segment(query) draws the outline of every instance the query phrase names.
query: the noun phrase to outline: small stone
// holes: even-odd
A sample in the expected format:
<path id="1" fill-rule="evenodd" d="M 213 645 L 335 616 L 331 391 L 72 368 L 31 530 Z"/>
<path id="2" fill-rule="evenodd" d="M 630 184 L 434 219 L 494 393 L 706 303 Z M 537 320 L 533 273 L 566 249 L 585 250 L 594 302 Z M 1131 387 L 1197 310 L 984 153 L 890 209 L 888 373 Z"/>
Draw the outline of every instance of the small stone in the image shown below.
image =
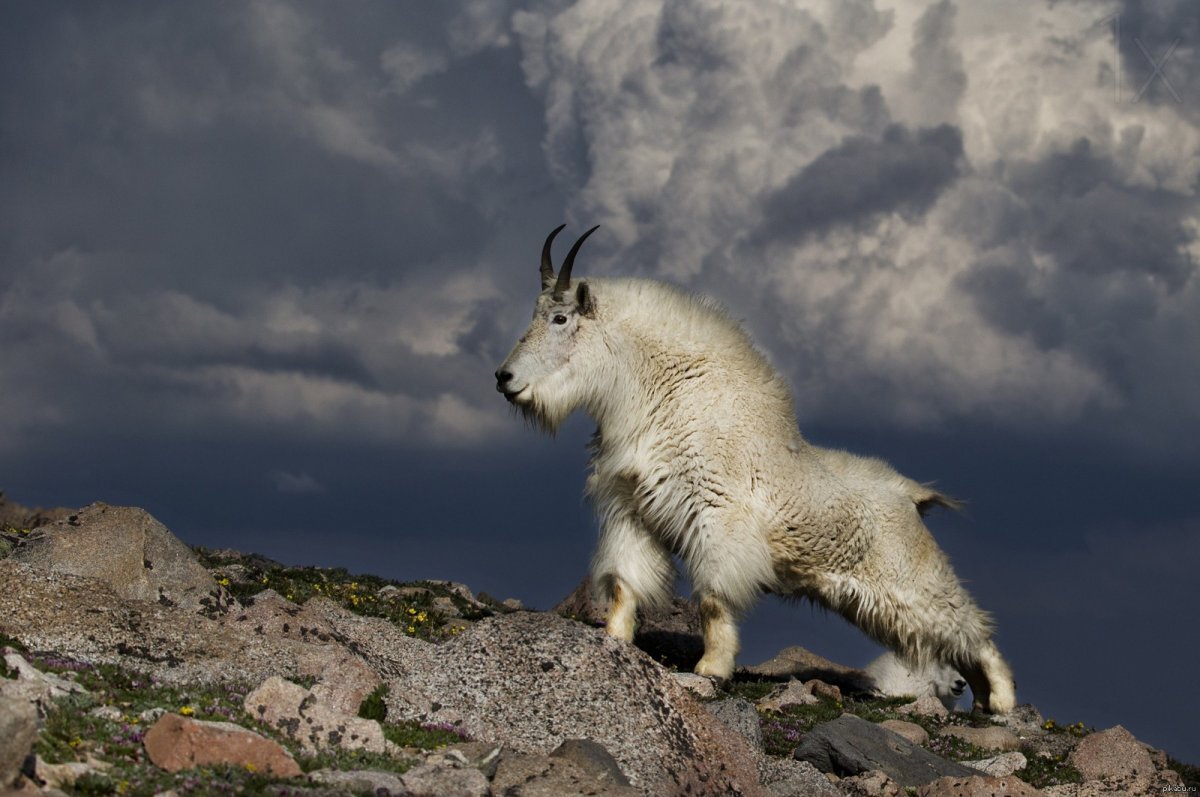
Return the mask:
<path id="1" fill-rule="evenodd" d="M 959 777 L 944 777 L 918 788 L 916 792 L 917 797 L 1039 797 L 1042 792 L 1014 776 L 1010 775 L 1002 778 L 987 776 Z"/>
<path id="2" fill-rule="evenodd" d="M 308 773 L 309 781 L 322 785 L 337 787 L 346 791 L 376 793 L 382 790 L 395 794 L 405 794 L 405 788 L 399 776 L 395 773 L 376 770 L 351 770 L 343 771 L 324 769 Z"/>
<path id="3" fill-rule="evenodd" d="M 592 776 L 598 782 L 610 782 L 629 787 L 630 782 L 611 753 L 601 745 L 593 741 L 585 739 L 567 739 L 550 753 L 550 757 L 563 759 L 574 762 L 585 774 Z"/>
<path id="4" fill-rule="evenodd" d="M 997 777 L 1010 775 L 1026 767 L 1028 762 L 1026 757 L 1023 753 L 1014 751 L 1001 754 L 1001 755 L 977 761 L 963 761 L 965 765 L 979 770 L 985 774 Z"/>
<path id="5" fill-rule="evenodd" d="M 166 714 L 151 727 L 144 737 L 143 744 L 152 763 L 165 770 L 175 772 L 207 764 L 230 764 L 249 768 L 283 778 L 296 777 L 303 774 L 293 758 L 277 743 L 259 734 L 232 723 L 194 720 L 174 714 Z"/>
<path id="6" fill-rule="evenodd" d="M 402 793 L 410 797 L 487 797 L 491 792 L 487 778 L 477 769 L 424 764 L 407 771 L 401 777 Z"/>
<path id="7" fill-rule="evenodd" d="M 777 688 L 756 703 L 758 710 L 779 712 L 789 706 L 799 705 L 800 706 L 819 704 L 819 699 L 812 693 L 811 680 L 808 684 L 797 680 L 791 680 Z"/>
<path id="8" fill-rule="evenodd" d="M 901 713 L 932 717 L 943 718 L 949 716 L 949 712 L 941 700 L 931 694 L 926 694 L 912 703 L 900 706 L 896 710 Z"/>
<path id="9" fill-rule="evenodd" d="M 896 733 L 914 744 L 922 746 L 926 745 L 929 741 L 929 734 L 923 727 L 914 723 L 898 720 L 886 720 L 878 724 Z"/>
<path id="10" fill-rule="evenodd" d="M 1020 746 L 1020 741 L 1010 730 L 997 726 L 979 728 L 956 726 L 947 726 L 940 731 L 940 736 L 949 736 L 959 738 L 976 747 L 989 750 L 1010 751 L 1017 750 Z"/>
<path id="11" fill-rule="evenodd" d="M 54 789 L 58 788 L 71 789 L 79 778 L 91 773 L 108 769 L 110 765 L 90 757 L 86 762 L 70 762 L 59 764 L 48 764 L 38 756 L 35 760 L 34 773 L 37 779 L 43 783 L 47 788 Z"/>
<path id="12" fill-rule="evenodd" d="M 811 679 L 804 684 L 815 697 L 831 700 L 838 703 L 842 702 L 842 692 L 838 686 L 829 684 L 818 679 Z"/>
<path id="13" fill-rule="evenodd" d="M 702 699 L 710 699 L 715 697 L 717 693 L 716 687 L 712 679 L 695 673 L 681 672 L 673 672 L 669 674 L 678 684 Z"/>
<path id="14" fill-rule="evenodd" d="M 904 797 L 906 791 L 883 772 L 877 770 L 841 779 L 838 784 L 843 794 L 849 797 Z"/>

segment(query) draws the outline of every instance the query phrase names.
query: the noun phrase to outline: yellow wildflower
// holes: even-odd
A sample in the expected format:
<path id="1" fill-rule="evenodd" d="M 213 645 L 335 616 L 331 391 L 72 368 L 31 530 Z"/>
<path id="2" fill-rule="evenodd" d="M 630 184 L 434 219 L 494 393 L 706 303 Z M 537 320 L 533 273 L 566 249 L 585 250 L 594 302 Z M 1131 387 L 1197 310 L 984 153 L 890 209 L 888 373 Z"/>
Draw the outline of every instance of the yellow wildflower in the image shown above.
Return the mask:
<path id="1" fill-rule="evenodd" d="M 190 705 L 186 705 L 180 708 L 179 713 L 183 716 L 192 716 L 195 712 L 194 708 Z"/>

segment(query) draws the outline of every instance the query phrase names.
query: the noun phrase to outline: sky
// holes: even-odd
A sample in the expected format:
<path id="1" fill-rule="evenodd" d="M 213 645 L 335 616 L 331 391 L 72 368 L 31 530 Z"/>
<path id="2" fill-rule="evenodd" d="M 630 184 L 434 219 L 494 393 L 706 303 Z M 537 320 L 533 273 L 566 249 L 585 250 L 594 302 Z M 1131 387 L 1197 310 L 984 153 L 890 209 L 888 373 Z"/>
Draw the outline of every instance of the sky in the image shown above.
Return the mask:
<path id="1" fill-rule="evenodd" d="M 599 223 L 576 263 L 575 274 L 659 277 L 723 302 L 793 386 L 802 432 L 815 443 L 877 456 L 967 502 L 966 512 L 931 516 L 930 528 L 998 629 L 997 642 L 1017 673 L 1018 697 L 1063 724 L 1120 725 L 1180 759 L 1200 764 L 1196 573 L 1200 539 L 1200 19 L 1189 0 L 940 0 L 588 0 L 328 3 L 279 0 L 186 4 L 17 0 L 0 5 L 0 489 L 23 504 L 79 506 L 95 500 L 145 507 L 188 543 L 256 551 L 291 564 L 321 564 L 402 579 L 447 578 L 545 610 L 584 578 L 597 528 L 582 494 L 590 420 L 576 416 L 553 438 L 528 428 L 495 391 L 493 372 L 530 319 L 543 238 L 565 221 L 564 241 Z M 848 623 L 811 607 L 767 601 L 746 619 L 740 663 L 754 663 L 793 643 L 854 666 L 879 651 Z"/>

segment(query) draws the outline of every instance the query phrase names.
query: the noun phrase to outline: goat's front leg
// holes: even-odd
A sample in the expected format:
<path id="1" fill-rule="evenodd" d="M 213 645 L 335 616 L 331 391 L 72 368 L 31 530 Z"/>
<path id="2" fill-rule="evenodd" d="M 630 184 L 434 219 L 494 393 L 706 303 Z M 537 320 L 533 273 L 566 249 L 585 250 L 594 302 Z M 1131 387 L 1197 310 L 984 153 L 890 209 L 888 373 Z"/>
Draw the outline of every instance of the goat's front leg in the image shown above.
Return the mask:
<path id="1" fill-rule="evenodd" d="M 607 634 L 626 641 L 632 641 L 635 632 L 638 606 L 644 604 L 660 608 L 670 601 L 676 573 L 670 552 L 627 512 L 613 511 L 605 514 L 601 537 L 592 565 L 593 583 L 601 599 L 610 602 L 606 624 Z"/>
<path id="2" fill-rule="evenodd" d="M 739 650 L 739 636 L 734 613 L 723 599 L 713 593 L 702 595 L 699 606 L 704 640 L 704 655 L 695 667 L 695 673 L 726 681 L 733 675 L 736 656 Z"/>

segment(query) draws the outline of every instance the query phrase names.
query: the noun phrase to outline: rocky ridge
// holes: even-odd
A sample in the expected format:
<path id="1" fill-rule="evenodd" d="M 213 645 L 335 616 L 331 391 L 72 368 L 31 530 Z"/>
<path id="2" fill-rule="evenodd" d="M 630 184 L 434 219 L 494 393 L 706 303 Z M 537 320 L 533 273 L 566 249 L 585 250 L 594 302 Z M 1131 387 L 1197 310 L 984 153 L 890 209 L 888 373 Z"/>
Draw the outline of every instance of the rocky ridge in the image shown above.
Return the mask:
<path id="1" fill-rule="evenodd" d="M 867 692 L 862 673 L 792 647 L 767 662 L 742 669 L 725 690 L 686 672 L 699 654 L 698 619 L 686 600 L 644 620 L 634 647 L 614 641 L 597 628 L 603 611 L 581 587 L 554 612 L 529 612 L 450 582 L 402 584 L 320 568 L 287 568 L 262 557 L 230 551 L 193 551 L 142 509 L 94 504 L 80 510 L 29 510 L 0 500 L 0 794 L 140 794 L 603 795 L 924 795 L 1042 794 L 1069 797 L 1148 794 L 1197 786 L 1197 770 L 1171 761 L 1119 727 L 1093 732 L 1079 726 L 1060 728 L 1028 706 L 998 720 L 948 712 L 938 700 L 880 700 Z"/>

